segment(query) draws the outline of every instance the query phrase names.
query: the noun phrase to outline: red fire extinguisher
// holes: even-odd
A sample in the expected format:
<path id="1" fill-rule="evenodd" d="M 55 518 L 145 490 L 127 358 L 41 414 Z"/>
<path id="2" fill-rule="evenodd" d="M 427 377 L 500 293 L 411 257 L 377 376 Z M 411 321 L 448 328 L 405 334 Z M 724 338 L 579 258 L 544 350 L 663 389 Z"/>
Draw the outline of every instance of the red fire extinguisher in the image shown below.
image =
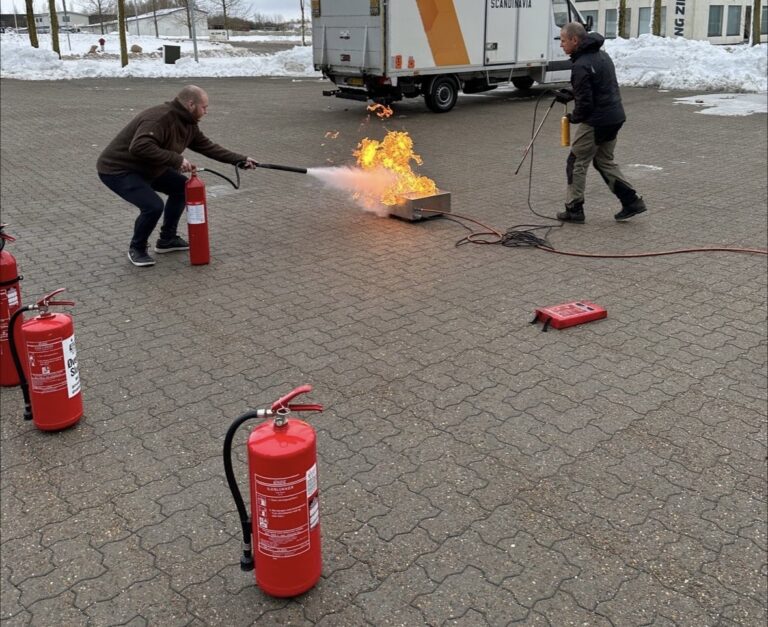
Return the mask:
<path id="1" fill-rule="evenodd" d="M 74 301 L 54 301 L 53 297 L 64 291 L 62 287 L 48 294 L 34 304 L 22 307 L 12 315 L 9 325 L 9 343 L 24 397 L 25 405 L 24 420 L 33 420 L 36 427 L 45 431 L 54 431 L 66 428 L 78 422 L 83 414 L 83 407 L 72 317 L 67 314 L 51 313 L 47 310 L 52 306 L 74 306 Z M 25 311 L 41 311 L 40 315 L 17 324 L 17 320 Z M 22 356 L 26 367 L 22 367 Z"/>
<path id="2" fill-rule="evenodd" d="M 273 403 L 271 408 L 251 411 L 240 416 L 230 426 L 225 437 L 223 453 L 226 477 L 240 517 L 243 537 L 243 554 L 240 567 L 244 572 L 255 568 L 256 583 L 267 594 L 277 597 L 292 597 L 307 591 L 317 583 L 321 574 L 321 558 L 316 445 L 316 433 L 308 423 L 290 416 L 291 412 L 322 411 L 324 406 L 317 404 L 290 404 L 294 397 L 312 390 L 311 385 L 302 385 Z M 247 445 L 250 487 L 251 517 L 247 512 L 232 469 L 231 445 L 235 432 L 247 419 L 274 416 L 273 420 L 258 425 L 250 434 Z"/>
<path id="3" fill-rule="evenodd" d="M 12 357 L 8 340 L 8 331 L 10 318 L 21 306 L 21 299 L 20 282 L 23 278 L 18 272 L 17 264 L 13 255 L 4 249 L 6 241 L 13 242 L 15 238 L 3 232 L 6 224 L 0 224 L 0 386 L 14 386 L 19 384 L 19 378 Z"/>
<path id="4" fill-rule="evenodd" d="M 210 255 L 208 225 L 208 218 L 206 202 L 206 192 L 204 182 L 197 176 L 197 172 L 193 170 L 186 184 L 185 188 L 190 260 L 191 265 L 204 265 L 210 263 Z"/>

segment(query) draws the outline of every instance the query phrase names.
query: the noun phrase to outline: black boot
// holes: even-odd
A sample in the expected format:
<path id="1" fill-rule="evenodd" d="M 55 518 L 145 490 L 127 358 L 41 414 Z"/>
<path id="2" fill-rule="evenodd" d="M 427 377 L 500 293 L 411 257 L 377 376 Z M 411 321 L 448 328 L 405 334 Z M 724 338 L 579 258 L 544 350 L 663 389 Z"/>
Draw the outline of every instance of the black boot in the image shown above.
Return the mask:
<path id="1" fill-rule="evenodd" d="M 569 222 L 577 224 L 584 224 L 585 220 L 583 205 L 583 201 L 573 201 L 565 205 L 565 211 L 557 214 L 557 219 L 564 222 Z"/>
<path id="2" fill-rule="evenodd" d="M 633 202 L 622 206 L 622 210 L 614 215 L 615 221 L 624 221 L 647 210 L 645 203 L 641 197 L 637 196 Z"/>

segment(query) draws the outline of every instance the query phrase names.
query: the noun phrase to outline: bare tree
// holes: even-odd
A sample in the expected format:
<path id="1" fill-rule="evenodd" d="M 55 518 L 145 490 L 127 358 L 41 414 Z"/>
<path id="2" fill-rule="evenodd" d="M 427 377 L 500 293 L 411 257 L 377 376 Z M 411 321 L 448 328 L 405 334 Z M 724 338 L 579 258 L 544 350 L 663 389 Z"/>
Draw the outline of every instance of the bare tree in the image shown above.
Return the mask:
<path id="1" fill-rule="evenodd" d="M 659 36 L 661 35 L 661 22 L 662 4 L 662 0 L 654 0 L 653 7 L 652 35 Z"/>
<path id="2" fill-rule="evenodd" d="M 35 48 L 39 48 L 39 44 L 37 36 L 36 24 L 34 16 L 33 0 L 25 0 L 26 13 L 28 32 L 31 46 Z"/>
<path id="3" fill-rule="evenodd" d="M 117 0 L 118 16 L 118 24 L 120 45 L 121 67 L 127 66 L 128 62 L 127 46 L 126 27 L 126 21 L 125 0 Z"/>
<path id="4" fill-rule="evenodd" d="M 622 38 L 628 38 L 626 19 L 627 9 L 626 4 L 626 0 L 619 0 L 618 27 L 618 36 Z"/>
<path id="5" fill-rule="evenodd" d="M 49 0 L 49 10 L 51 26 L 51 31 L 52 49 L 61 59 L 61 55 L 59 45 L 59 32 L 57 12 L 55 4 L 55 0 Z"/>
<path id="6" fill-rule="evenodd" d="M 114 0 L 89 0 L 85 5 L 85 10 L 91 14 L 96 13 L 99 18 L 101 34 L 105 34 L 104 25 L 105 19 L 105 15 L 113 15 L 115 12 Z"/>
<path id="7" fill-rule="evenodd" d="M 754 46 L 759 44 L 761 40 L 761 0 L 754 0 L 753 7 L 753 17 L 751 45 Z"/>
<path id="8" fill-rule="evenodd" d="M 301 30 L 302 46 L 306 46 L 305 33 L 305 0 L 300 0 L 301 22 Z"/>

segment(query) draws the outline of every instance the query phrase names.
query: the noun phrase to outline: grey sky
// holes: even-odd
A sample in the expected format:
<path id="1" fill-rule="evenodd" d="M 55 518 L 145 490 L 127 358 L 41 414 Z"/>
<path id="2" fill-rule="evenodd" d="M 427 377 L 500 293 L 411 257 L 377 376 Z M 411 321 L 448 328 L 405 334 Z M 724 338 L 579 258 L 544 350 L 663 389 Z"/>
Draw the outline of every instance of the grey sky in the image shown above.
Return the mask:
<path id="1" fill-rule="evenodd" d="M 249 6 L 246 10 L 247 16 L 252 15 L 256 12 L 270 16 L 281 15 L 286 19 L 300 18 L 300 0 L 244 0 L 244 5 Z M 0 13 L 12 13 L 14 4 L 18 13 L 25 13 L 25 0 L 0 0 Z M 68 10 L 80 11 L 84 3 L 74 0 L 66 0 Z M 41 6 L 45 6 L 47 11 L 48 4 L 47 0 L 33 0 L 34 10 L 39 11 Z M 306 0 L 307 19 L 311 16 L 311 0 Z M 61 0 L 56 0 L 57 6 L 61 6 Z"/>

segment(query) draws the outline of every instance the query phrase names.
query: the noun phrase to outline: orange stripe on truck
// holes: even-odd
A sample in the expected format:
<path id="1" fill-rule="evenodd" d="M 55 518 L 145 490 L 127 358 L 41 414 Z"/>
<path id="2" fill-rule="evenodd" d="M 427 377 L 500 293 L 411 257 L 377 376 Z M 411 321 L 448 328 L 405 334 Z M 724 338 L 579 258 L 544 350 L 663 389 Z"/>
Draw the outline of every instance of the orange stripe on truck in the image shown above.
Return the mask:
<path id="1" fill-rule="evenodd" d="M 416 0 L 423 24 L 436 66 L 464 65 L 469 64 L 469 58 L 457 16 L 453 0 Z"/>

